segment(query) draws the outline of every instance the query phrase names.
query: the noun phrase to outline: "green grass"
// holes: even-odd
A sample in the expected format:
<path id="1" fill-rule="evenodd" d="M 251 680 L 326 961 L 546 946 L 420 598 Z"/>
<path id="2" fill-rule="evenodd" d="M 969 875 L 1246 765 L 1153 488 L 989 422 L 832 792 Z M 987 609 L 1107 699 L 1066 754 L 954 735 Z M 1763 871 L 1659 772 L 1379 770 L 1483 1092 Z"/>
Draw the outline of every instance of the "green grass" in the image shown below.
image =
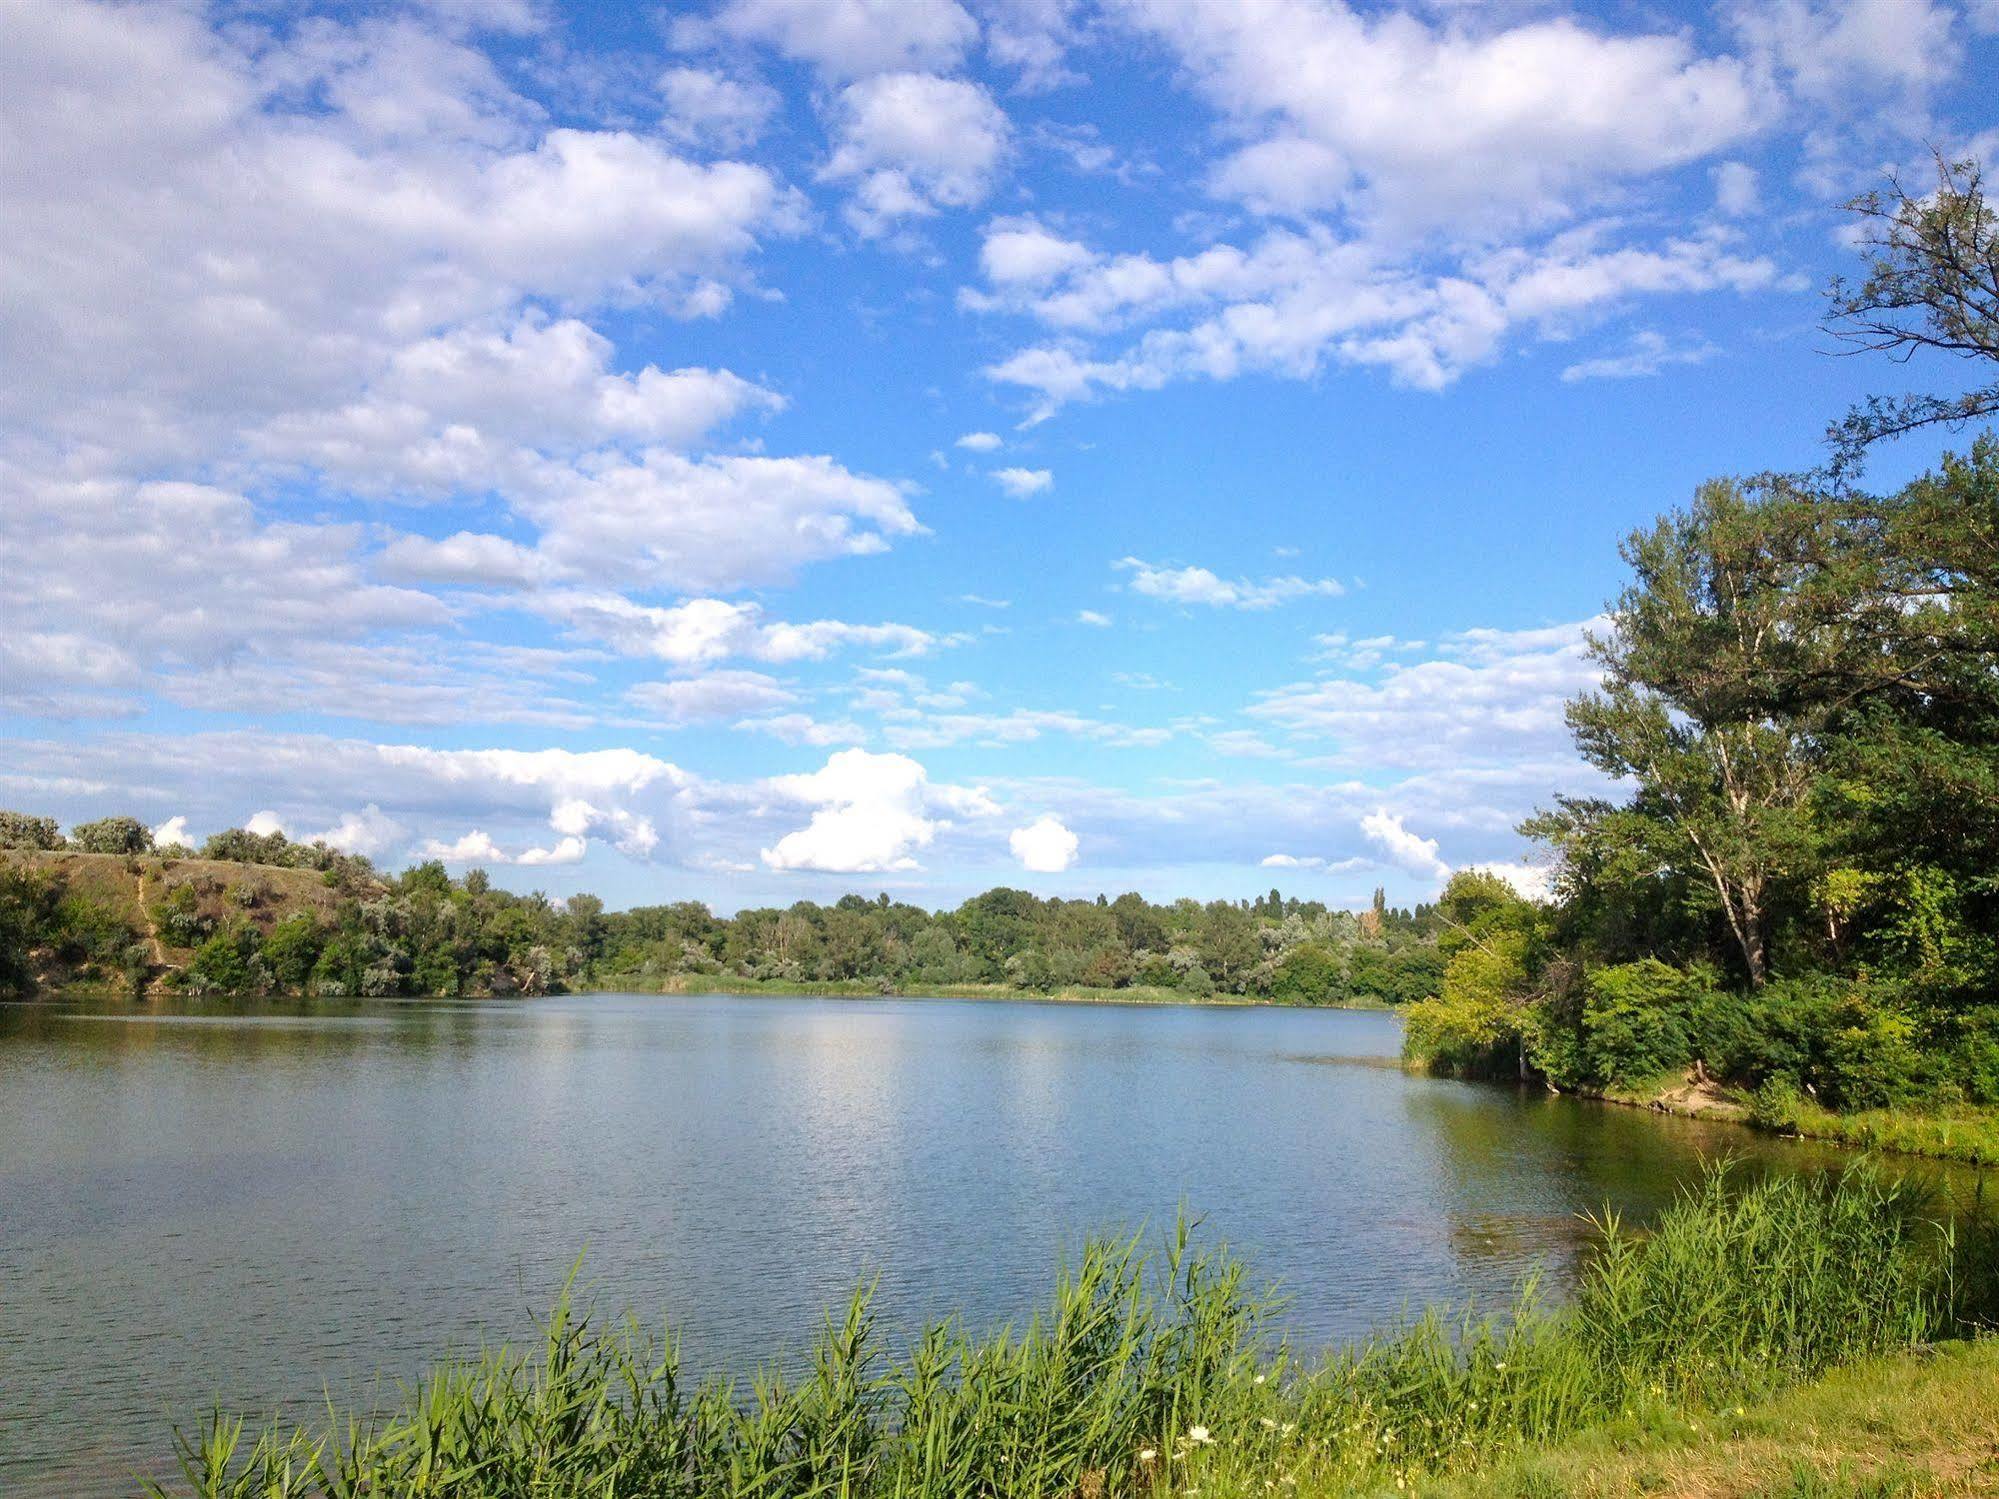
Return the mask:
<path id="1" fill-rule="evenodd" d="M 1733 1499 L 1920 1499 L 1936 1495 L 1999 1493 L 1999 1339 L 1985 1338 L 1861 1360 L 1771 1397 L 1723 1407 L 1620 1419 L 1582 1437 L 1494 1465 L 1476 1476 L 1417 1486 L 1417 1492 L 1439 1499 L 1628 1499 L 1658 1495 L 1699 1495 Z"/>
<path id="2" fill-rule="evenodd" d="M 1760 1108 L 1752 1117 L 1752 1122 L 1765 1129 L 1864 1148 L 1983 1165 L 1999 1165 L 1999 1111 L 1961 1107 L 1925 1111 L 1881 1109 L 1842 1114 L 1831 1112 L 1804 1100 L 1787 1101 L 1780 1114 L 1768 1118 Z"/>
<path id="3" fill-rule="evenodd" d="M 1094 1243 L 1027 1327 L 981 1336 L 939 1324 L 896 1350 L 885 1346 L 865 1291 L 825 1328 L 808 1369 L 789 1377 L 768 1371 L 745 1385 L 688 1383 L 672 1345 L 558 1305 L 536 1354 L 500 1352 L 442 1369 L 406 1391 L 400 1411 L 379 1420 L 334 1418 L 315 1430 L 275 1426 L 255 1435 L 223 1416 L 180 1443 L 184 1478 L 151 1492 L 208 1496 L 389 1495 L 543 1499 L 692 1496 L 1030 1496 L 1343 1494 L 1382 1492 L 1517 1467 L 1524 1455 L 1621 1422 L 1662 1430 L 1682 1414 L 1746 1402 L 1853 1360 L 1960 1336 L 1994 1308 L 1989 1236 L 1931 1227 L 1919 1194 L 1856 1171 L 1833 1183 L 1790 1177 L 1743 1183 L 1716 1172 L 1641 1234 L 1611 1220 L 1568 1305 L 1549 1310 L 1529 1286 L 1501 1318 L 1426 1316 L 1324 1361 L 1301 1363 L 1267 1337 L 1275 1309 L 1226 1251 L 1193 1249 L 1184 1225 L 1150 1261 L 1135 1240 Z"/>

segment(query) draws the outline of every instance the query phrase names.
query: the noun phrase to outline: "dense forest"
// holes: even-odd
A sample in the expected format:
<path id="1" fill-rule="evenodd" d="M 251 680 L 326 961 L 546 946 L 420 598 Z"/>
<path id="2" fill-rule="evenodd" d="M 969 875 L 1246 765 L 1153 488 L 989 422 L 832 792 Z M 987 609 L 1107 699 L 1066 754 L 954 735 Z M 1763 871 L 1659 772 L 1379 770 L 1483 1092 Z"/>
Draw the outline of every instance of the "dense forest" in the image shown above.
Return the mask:
<path id="1" fill-rule="evenodd" d="M 1152 989 L 1203 999 L 1221 993 L 1301 1004 L 1407 1002 L 1435 993 L 1442 973 L 1431 909 L 1394 910 L 1380 900 L 1359 914 L 1270 893 L 1251 901 L 1153 905 L 1136 894 L 1061 901 L 1001 887 L 937 913 L 881 895 L 716 915 L 696 901 L 610 912 L 593 895 L 561 902 L 497 890 L 479 869 L 455 880 L 435 861 L 386 877 L 366 861 L 324 846 L 231 829 L 200 848 L 155 848 L 144 824 L 124 815 L 78 825 L 65 837 L 52 819 L 0 812 L 0 915 L 0 984 L 16 990 L 47 981 L 237 994 L 296 993 L 315 997 L 545 993 L 582 985 L 632 983 L 650 988 L 708 980 L 912 988 L 999 984 L 1027 991 Z M 279 878 L 303 870 L 307 884 Z"/>
<path id="2" fill-rule="evenodd" d="M 1999 382 L 1962 395 L 1869 401 L 1832 428 L 1834 459 L 1818 474 L 1714 482 L 1623 546 L 1632 576 L 1593 647 L 1603 685 L 1567 705 L 1580 753 L 1629 792 L 1620 799 L 1561 799 L 1522 828 L 1558 856 L 1554 901 L 1530 905 L 1496 882 L 1460 876 L 1438 906 L 1447 966 L 1440 996 L 1414 1006 L 1407 1030 L 1412 1053 L 1443 1071 L 1543 1078 L 1561 1087 L 1628 1088 L 1689 1070 L 1756 1090 L 1757 1111 L 1778 1122 L 1811 1107 L 1844 1111 L 1954 1103 L 1999 1104 L 1999 444 L 1988 431 L 1905 487 L 1873 494 L 1857 482 L 1872 445 L 1921 425 L 1959 426 L 1999 409 Z M 1868 350 L 1949 352 L 1988 372 L 1999 357 L 1999 228 L 1974 166 L 1941 164 L 1933 191 L 1873 194 L 1854 205 L 1867 231 L 1871 266 L 1863 284 L 1833 286 L 1831 329 Z"/>

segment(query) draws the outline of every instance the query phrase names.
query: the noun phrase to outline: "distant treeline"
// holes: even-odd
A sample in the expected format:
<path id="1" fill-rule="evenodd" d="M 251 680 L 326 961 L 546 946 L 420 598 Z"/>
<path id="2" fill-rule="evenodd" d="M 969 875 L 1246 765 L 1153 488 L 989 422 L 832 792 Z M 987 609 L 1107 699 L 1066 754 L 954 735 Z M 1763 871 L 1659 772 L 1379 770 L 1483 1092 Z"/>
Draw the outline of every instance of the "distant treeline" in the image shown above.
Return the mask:
<path id="1" fill-rule="evenodd" d="M 745 910 L 726 918 L 693 901 L 611 912 L 591 894 L 560 901 L 498 890 L 480 869 L 455 880 L 434 860 L 389 877 L 357 855 L 236 828 L 209 838 L 200 850 L 155 846 L 143 822 L 121 815 L 60 829 L 54 819 L 0 811 L 0 848 L 47 857 L 63 850 L 121 856 L 122 887 L 86 861 L 44 857 L 13 861 L 0 871 L 0 984 L 12 989 L 90 981 L 142 988 L 159 981 L 200 993 L 389 996 L 536 993 L 621 981 L 653 987 L 708 978 L 800 984 L 875 984 L 885 990 L 996 984 L 1027 990 L 1153 988 L 1203 998 L 1221 993 L 1297 1004 L 1404 1003 L 1436 994 L 1443 969 L 1433 908 L 1392 909 L 1378 890 L 1372 907 L 1355 913 L 1270 892 L 1251 900 L 1153 904 L 1135 893 L 1085 900 L 1047 899 L 1001 887 L 935 913 L 882 895 Z"/>

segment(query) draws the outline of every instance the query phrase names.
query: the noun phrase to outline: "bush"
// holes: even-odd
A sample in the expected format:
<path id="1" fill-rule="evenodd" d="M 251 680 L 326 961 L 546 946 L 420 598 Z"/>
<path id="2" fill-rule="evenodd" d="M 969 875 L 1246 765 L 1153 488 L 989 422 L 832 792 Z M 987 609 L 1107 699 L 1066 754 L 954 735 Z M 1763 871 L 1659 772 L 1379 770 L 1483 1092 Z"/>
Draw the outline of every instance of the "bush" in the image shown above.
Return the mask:
<path id="1" fill-rule="evenodd" d="M 200 946 L 184 974 L 183 983 L 195 992 L 229 995 L 261 994 L 268 991 L 271 979 L 270 970 L 263 960 L 261 936 L 249 922 L 237 922 L 217 932 Z"/>
<path id="2" fill-rule="evenodd" d="M 13 811 L 0 811 L 0 849 L 42 851 L 58 849 L 64 844 L 55 818 L 39 817 Z"/>
<path id="3" fill-rule="evenodd" d="M 1581 1061 L 1590 1083 L 1606 1086 L 1635 1084 L 1686 1068 L 1691 1058 L 1690 1025 L 1706 986 L 1695 977 L 1649 957 L 1638 962 L 1596 969 L 1587 975 L 1581 1018 Z"/>
<path id="4" fill-rule="evenodd" d="M 1345 997 L 1345 982 L 1338 956 L 1321 943 L 1308 941 L 1292 947 L 1278 964 L 1270 988 L 1272 997 L 1289 1004 L 1318 1005 L 1336 1003 Z"/>
<path id="5" fill-rule="evenodd" d="M 138 854 L 150 851 L 153 845 L 152 833 L 144 824 L 129 816 L 113 816 L 78 825 L 71 830 L 71 843 L 80 850 L 91 853 L 122 855 Z"/>
<path id="6" fill-rule="evenodd" d="M 1890 1106 L 1910 1101 L 1935 1085 L 1948 1060 L 1925 1056 L 1919 1020 L 1904 1007 L 1892 990 L 1858 981 L 1818 977 L 1774 981 L 1753 996 L 1716 995 L 1698 1003 L 1694 1028 L 1696 1048 L 1716 1073 L 1755 1089 L 1776 1078 L 1823 1107 L 1843 1111 Z M 1975 1035 L 1964 1056 L 1967 1063 L 1980 1067 L 1983 1050 Z"/>

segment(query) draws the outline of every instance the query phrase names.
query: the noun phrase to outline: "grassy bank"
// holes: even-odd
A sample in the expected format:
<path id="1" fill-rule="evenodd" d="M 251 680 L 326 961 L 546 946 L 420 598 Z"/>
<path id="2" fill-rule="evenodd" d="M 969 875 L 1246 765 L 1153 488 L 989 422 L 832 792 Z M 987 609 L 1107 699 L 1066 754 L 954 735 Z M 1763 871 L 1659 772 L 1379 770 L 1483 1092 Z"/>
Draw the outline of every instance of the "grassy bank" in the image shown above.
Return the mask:
<path id="1" fill-rule="evenodd" d="M 1618 1420 L 1587 1435 L 1497 1464 L 1474 1478 L 1419 1484 L 1415 1492 L 1437 1499 L 1639 1499 L 1643 1496 L 1698 1495 L 1714 1499 L 1924 1499 L 1948 1495 L 1999 1494 L 1999 1337 L 1856 1361 L 1807 1384 L 1743 1405 Z"/>
<path id="2" fill-rule="evenodd" d="M 1864 1149 L 1981 1166 L 1999 1166 L 1999 1111 L 1968 1106 L 1864 1110 L 1845 1114 L 1827 1110 L 1789 1088 L 1768 1087 L 1752 1095 L 1688 1076 L 1674 1076 L 1640 1086 L 1581 1091 L 1582 1095 L 1621 1105 L 1646 1108 L 1684 1117 L 1741 1124 L 1764 1132 Z"/>
<path id="3" fill-rule="evenodd" d="M 1612 1222 L 1567 1305 L 1551 1310 L 1532 1292 L 1489 1321 L 1430 1315 L 1322 1362 L 1300 1363 L 1267 1338 L 1274 1309 L 1227 1254 L 1192 1250 L 1183 1231 L 1150 1263 L 1134 1242 L 1096 1243 L 1061 1281 L 1050 1306 L 1025 1329 L 979 1337 L 945 1324 L 890 1352 L 863 1293 L 826 1329 L 803 1373 L 690 1387 L 671 1348 L 558 1306 L 541 1349 L 444 1368 L 408 1392 L 400 1413 L 308 1431 L 275 1427 L 253 1437 L 221 1418 L 185 1445 L 185 1481 L 156 1492 L 250 1499 L 250 1495 L 623 1496 L 1052 1496 L 1363 1494 L 1519 1469 L 1523 1457 L 1619 1424 L 1661 1436 L 1856 1360 L 1965 1335 L 1995 1310 L 1989 1238 L 1929 1227 L 1920 1197 L 1860 1173 L 1831 1184 L 1796 1178 L 1734 1184 L 1716 1174 L 1641 1235 Z"/>

